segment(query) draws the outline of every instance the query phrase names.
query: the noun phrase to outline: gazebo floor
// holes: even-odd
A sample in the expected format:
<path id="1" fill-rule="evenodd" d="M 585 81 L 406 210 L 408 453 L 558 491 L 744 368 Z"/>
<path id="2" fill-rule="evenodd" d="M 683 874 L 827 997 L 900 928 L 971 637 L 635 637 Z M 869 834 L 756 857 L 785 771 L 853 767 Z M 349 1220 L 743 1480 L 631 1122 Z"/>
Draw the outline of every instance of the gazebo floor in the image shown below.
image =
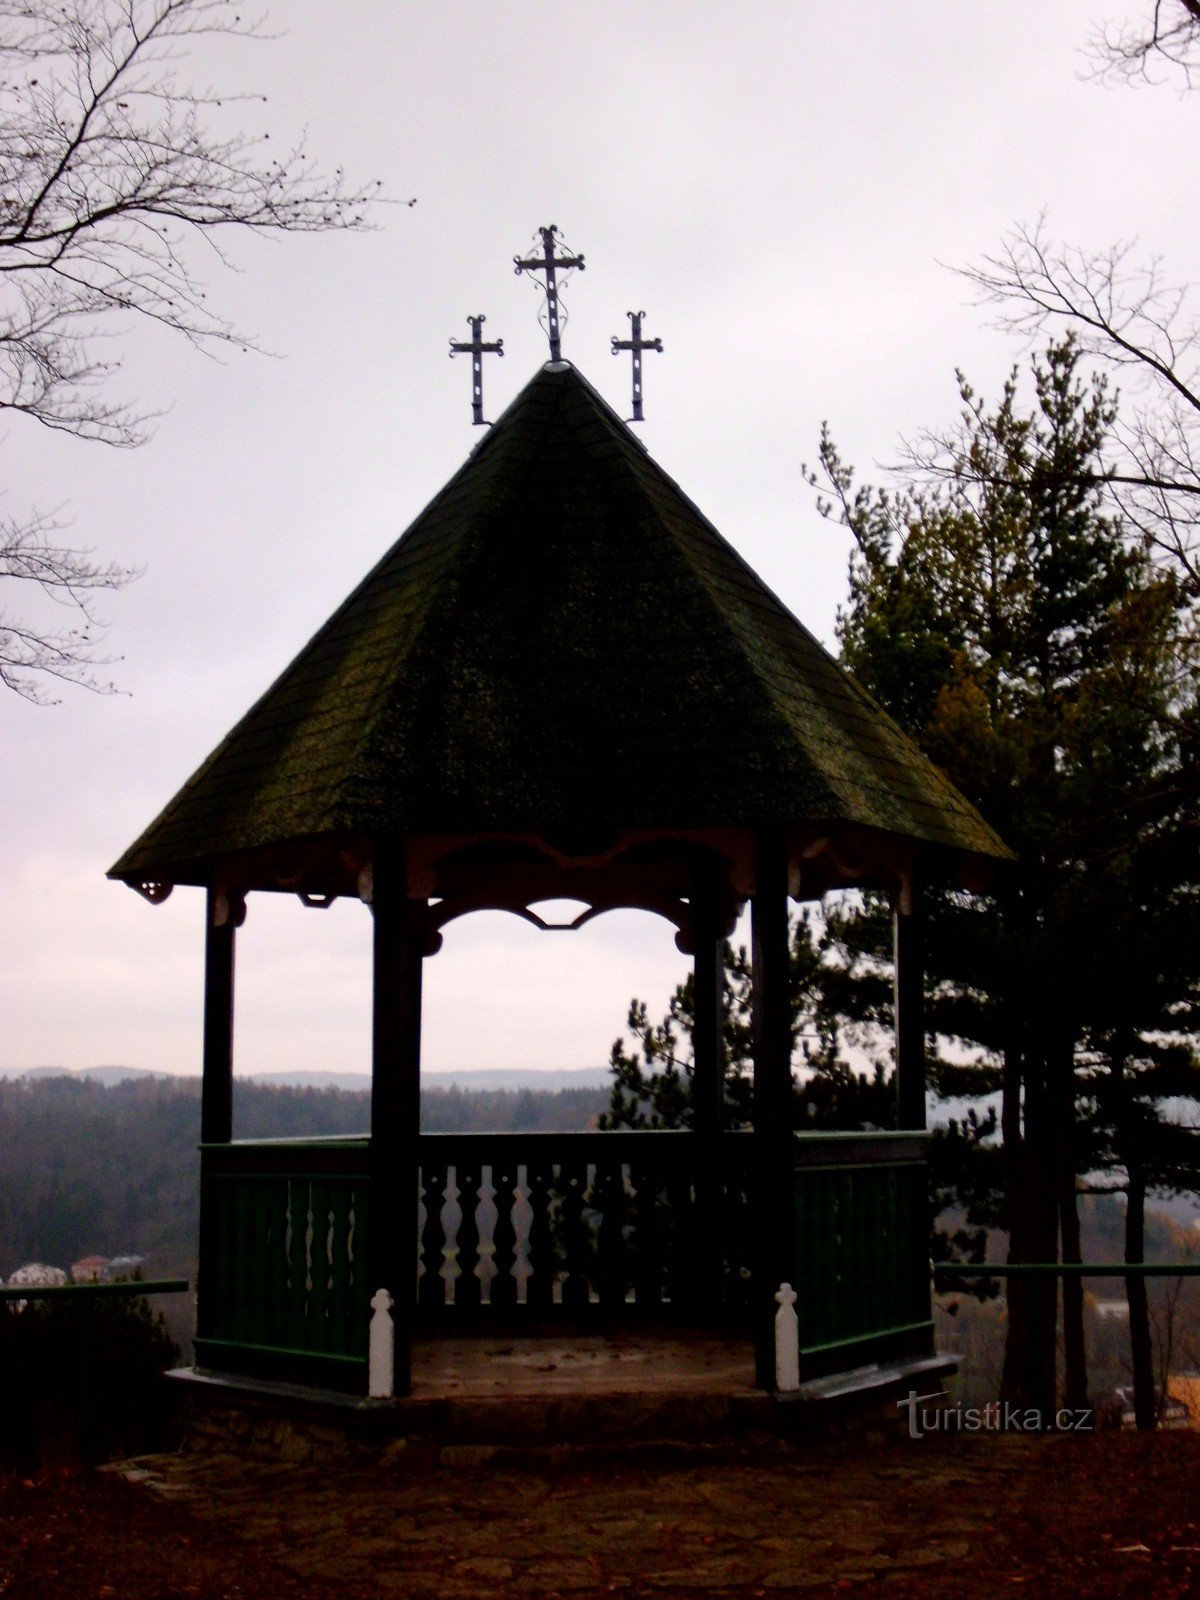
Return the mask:
<path id="1" fill-rule="evenodd" d="M 413 1345 L 412 1393 L 391 1402 L 356 1400 L 349 1396 L 186 1369 L 174 1374 L 188 1395 L 188 1447 L 206 1449 L 228 1445 L 284 1460 L 319 1459 L 347 1448 L 411 1447 L 449 1461 L 456 1451 L 482 1460 L 509 1451 L 635 1447 L 653 1442 L 728 1444 L 773 1435 L 901 1425 L 896 1398 L 915 1391 L 935 1403 L 955 1365 L 953 1358 L 928 1357 L 853 1370 L 804 1385 L 799 1393 L 779 1396 L 755 1387 L 753 1347 L 747 1338 L 675 1329 L 514 1337 L 426 1335 Z"/>
<path id="2" fill-rule="evenodd" d="M 639 1395 L 754 1395 L 754 1350 L 748 1338 L 679 1331 L 635 1331 L 510 1338 L 424 1335 L 414 1342 L 412 1364 L 413 1400 Z"/>

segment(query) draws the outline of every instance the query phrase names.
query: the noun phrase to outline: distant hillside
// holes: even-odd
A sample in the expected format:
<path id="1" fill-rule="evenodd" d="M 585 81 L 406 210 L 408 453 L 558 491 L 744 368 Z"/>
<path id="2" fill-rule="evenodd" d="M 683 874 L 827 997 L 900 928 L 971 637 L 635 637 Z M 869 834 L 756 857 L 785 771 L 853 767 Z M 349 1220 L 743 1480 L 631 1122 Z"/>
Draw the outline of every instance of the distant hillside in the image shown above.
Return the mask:
<path id="1" fill-rule="evenodd" d="M 193 1275 L 197 1232 L 199 1107 L 199 1080 L 146 1073 L 107 1085 L 97 1072 L 66 1074 L 50 1071 L 19 1079 L 0 1079 L 0 1277 L 32 1259 L 65 1266 L 87 1254 L 144 1256 L 148 1276 Z M 591 1127 L 608 1100 L 601 1088 L 464 1090 L 452 1087 L 427 1089 L 422 1096 L 422 1122 L 429 1131 L 567 1131 Z M 241 1139 L 365 1132 L 369 1125 L 369 1094 L 332 1088 L 270 1086 L 238 1080 L 235 1085 L 234 1132 Z"/>
<path id="2" fill-rule="evenodd" d="M 530 1089 L 540 1093 L 569 1089 L 607 1088 L 610 1073 L 607 1067 L 566 1070 L 517 1068 L 477 1069 L 424 1073 L 424 1084 L 431 1089 L 445 1089 L 454 1086 L 468 1090 L 503 1089 Z M 72 1069 L 58 1066 L 38 1066 L 33 1068 L 0 1070 L 0 1078 L 36 1080 L 52 1077 L 67 1077 L 99 1082 L 107 1086 L 127 1081 L 157 1077 L 178 1078 L 178 1074 L 168 1074 L 141 1067 L 99 1066 Z M 336 1089 L 350 1092 L 370 1090 L 370 1076 L 366 1073 L 298 1070 L 248 1074 L 241 1082 L 297 1088 Z"/>
<path id="3" fill-rule="evenodd" d="M 145 1073 L 108 1085 L 96 1070 L 83 1074 L 40 1073 L 18 1080 L 0 1079 L 0 1277 L 32 1259 L 65 1266 L 87 1254 L 144 1256 L 150 1275 L 192 1274 L 196 1243 L 198 1186 L 199 1080 Z M 567 1131 L 591 1128 L 608 1101 L 605 1088 L 579 1087 L 546 1091 L 527 1088 L 461 1088 L 427 1086 L 422 1095 L 422 1126 L 428 1131 Z M 270 1085 L 238 1080 L 235 1085 L 235 1137 L 250 1139 L 367 1132 L 369 1124 L 369 1094 L 336 1088 Z M 1082 1207 L 1087 1258 L 1118 1260 L 1123 1248 L 1119 1201 L 1088 1199 Z M 1147 1239 L 1151 1259 L 1168 1248 L 1158 1235 L 1168 1209 L 1190 1223 L 1191 1201 L 1165 1199 Z M 1004 1244 L 998 1238 L 991 1253 L 999 1259 Z"/>
<path id="4" fill-rule="evenodd" d="M 169 1078 L 175 1075 L 157 1072 L 146 1068 L 103 1065 L 80 1069 L 71 1069 L 55 1066 L 41 1066 L 20 1070 L 10 1070 L 0 1073 L 0 1079 L 7 1078 L 37 1080 L 55 1077 L 67 1077 L 93 1081 L 109 1086 L 134 1079 Z"/>
<path id="5" fill-rule="evenodd" d="M 541 1093 L 564 1090 L 608 1088 L 610 1069 L 604 1067 L 567 1070 L 544 1070 L 517 1068 L 480 1069 L 424 1073 L 422 1082 L 427 1089 L 435 1091 L 454 1087 L 470 1091 L 503 1089 L 508 1090 L 530 1090 Z M 247 1082 L 275 1086 L 369 1090 L 370 1074 L 304 1071 L 249 1074 Z"/>

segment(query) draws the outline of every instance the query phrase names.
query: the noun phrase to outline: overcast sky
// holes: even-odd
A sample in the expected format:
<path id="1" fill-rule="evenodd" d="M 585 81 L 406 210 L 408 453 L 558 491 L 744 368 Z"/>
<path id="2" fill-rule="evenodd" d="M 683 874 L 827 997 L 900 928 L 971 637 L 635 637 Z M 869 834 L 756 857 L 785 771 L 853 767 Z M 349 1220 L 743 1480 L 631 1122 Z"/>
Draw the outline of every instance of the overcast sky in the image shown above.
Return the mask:
<path id="1" fill-rule="evenodd" d="M 978 259 L 1014 224 L 1046 211 L 1055 236 L 1095 248 L 1132 235 L 1186 279 L 1200 243 L 1195 164 L 1200 99 L 1089 83 L 1081 50 L 1098 19 L 1137 13 L 1139 0 L 925 0 L 898 9 L 872 0 L 496 3 L 295 0 L 274 10 L 285 37 L 214 51 L 197 76 L 270 94 L 263 124 L 280 143 L 306 127 L 313 153 L 418 205 L 386 211 L 373 235 L 235 242 L 236 277 L 212 268 L 214 302 L 276 354 L 212 360 L 144 330 L 125 343 L 124 391 L 164 414 L 145 448 L 123 453 L 8 424 L 6 510 L 68 503 L 78 539 L 146 574 L 106 606 L 122 695 L 104 699 L 69 689 L 51 710 L 0 699 L 6 822 L 0 842 L 0 1067 L 111 1064 L 199 1071 L 203 894 L 182 888 L 160 909 L 103 877 L 107 868 L 460 464 L 472 446 L 468 362 L 447 360 L 447 342 L 478 311 L 507 354 L 486 364 L 487 415 L 495 417 L 547 356 L 533 287 L 510 264 L 540 224 L 556 222 L 588 267 L 570 283 L 564 353 L 627 415 L 629 364 L 608 351 L 629 310 L 643 308 L 666 353 L 647 357 L 645 444 L 800 618 L 829 642 L 845 582 L 846 541 L 818 516 L 801 474 L 826 417 L 845 453 L 867 475 L 896 456 L 899 438 L 954 415 L 956 365 L 992 395 L 1020 349 L 993 330 L 949 267 Z M 601 918 L 579 935 L 543 935 L 501 913 L 456 922 L 427 971 L 426 1070 L 601 1064 L 633 993 L 660 1007 L 685 970 L 666 923 L 625 912 Z M 357 903 L 319 912 L 265 895 L 251 901 L 239 962 L 237 1071 L 368 1068 L 369 914 Z"/>

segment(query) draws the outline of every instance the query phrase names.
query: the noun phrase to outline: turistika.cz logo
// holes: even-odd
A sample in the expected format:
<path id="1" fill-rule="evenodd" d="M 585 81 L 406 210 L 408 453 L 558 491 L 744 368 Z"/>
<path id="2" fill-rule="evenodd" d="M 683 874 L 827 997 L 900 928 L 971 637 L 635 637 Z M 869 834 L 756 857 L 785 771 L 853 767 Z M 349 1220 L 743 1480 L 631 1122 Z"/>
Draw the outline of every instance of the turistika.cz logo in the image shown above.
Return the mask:
<path id="1" fill-rule="evenodd" d="M 943 1407 L 935 1404 L 946 1397 L 946 1391 L 921 1395 L 911 1389 L 907 1397 L 897 1402 L 898 1408 L 907 1412 L 909 1437 L 920 1440 L 929 1433 L 998 1433 L 1091 1432 L 1095 1427 L 1094 1408 L 1060 1408 L 1052 1413 L 1007 1402 L 994 1402 L 981 1407 L 965 1407 L 958 1403 Z"/>

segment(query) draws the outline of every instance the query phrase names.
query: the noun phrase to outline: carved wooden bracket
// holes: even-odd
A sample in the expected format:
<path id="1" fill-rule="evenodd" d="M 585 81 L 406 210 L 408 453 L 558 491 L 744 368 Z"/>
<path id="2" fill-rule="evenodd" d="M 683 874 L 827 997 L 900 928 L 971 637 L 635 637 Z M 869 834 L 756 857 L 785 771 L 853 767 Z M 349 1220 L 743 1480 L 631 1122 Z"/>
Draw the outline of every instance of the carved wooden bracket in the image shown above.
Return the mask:
<path id="1" fill-rule="evenodd" d="M 169 882 L 148 881 L 144 882 L 129 884 L 152 905 L 158 905 L 164 902 L 173 891 L 174 885 Z"/>
<path id="2" fill-rule="evenodd" d="M 645 910 L 662 916 L 677 928 L 676 943 L 681 950 L 691 950 L 692 924 L 691 907 L 685 898 L 645 889 L 635 893 L 627 891 L 610 895 L 589 894 L 583 911 L 566 923 L 550 922 L 531 907 L 546 895 L 524 898 L 517 893 L 504 893 L 495 885 L 483 885 L 475 892 L 466 891 L 431 903 L 429 909 L 429 929 L 437 934 L 437 949 L 441 943 L 440 931 L 451 921 L 474 911 L 499 910 L 518 916 L 543 931 L 578 931 L 597 916 L 609 911 L 621 909 Z M 584 899 L 577 890 L 554 898 Z"/>

